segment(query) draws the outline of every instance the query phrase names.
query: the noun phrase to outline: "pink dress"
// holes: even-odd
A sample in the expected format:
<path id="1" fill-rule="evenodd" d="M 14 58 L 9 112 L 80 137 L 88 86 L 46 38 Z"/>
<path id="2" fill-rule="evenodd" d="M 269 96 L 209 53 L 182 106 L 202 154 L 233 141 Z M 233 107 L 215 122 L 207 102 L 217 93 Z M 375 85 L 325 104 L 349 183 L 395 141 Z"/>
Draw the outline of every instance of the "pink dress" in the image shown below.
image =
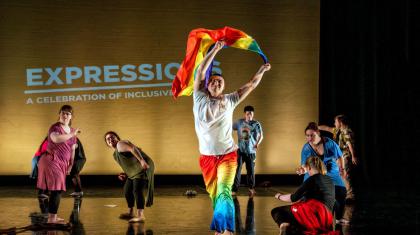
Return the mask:
<path id="1" fill-rule="evenodd" d="M 38 175 L 37 186 L 39 189 L 50 190 L 61 190 L 66 191 L 66 186 L 65 181 L 72 153 L 72 146 L 77 143 L 76 137 L 73 137 L 64 142 L 60 143 L 54 143 L 51 139 L 50 134 L 54 132 L 61 134 L 66 134 L 66 133 L 58 122 L 50 127 L 48 134 L 48 144 L 47 151 L 40 159 L 38 164 L 38 168 L 39 172 Z M 71 132 L 75 129 L 71 128 Z"/>

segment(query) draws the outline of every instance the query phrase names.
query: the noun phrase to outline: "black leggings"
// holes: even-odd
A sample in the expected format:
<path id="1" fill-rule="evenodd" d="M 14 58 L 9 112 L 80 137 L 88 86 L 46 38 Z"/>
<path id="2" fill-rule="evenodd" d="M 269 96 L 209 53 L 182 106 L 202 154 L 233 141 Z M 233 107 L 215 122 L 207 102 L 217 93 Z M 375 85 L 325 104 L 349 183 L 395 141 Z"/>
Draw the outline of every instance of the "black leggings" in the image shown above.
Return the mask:
<path id="1" fill-rule="evenodd" d="M 283 206 L 272 209 L 271 213 L 272 217 L 276 223 L 280 226 L 283 223 L 289 223 L 295 225 L 299 224 L 298 223 L 291 211 L 291 206 L 289 205 L 287 206 Z"/>
<path id="2" fill-rule="evenodd" d="M 82 192 L 82 187 L 81 183 L 80 176 L 79 174 L 76 174 L 72 176 L 72 182 L 74 187 L 74 191 L 77 192 Z"/>
<path id="3" fill-rule="evenodd" d="M 127 179 L 124 186 L 124 192 L 127 203 L 129 208 L 133 208 L 134 206 L 135 201 L 138 209 L 144 209 L 145 205 L 145 198 L 147 197 L 148 189 L 148 180 L 142 179 L 131 179 L 127 178 Z"/>
<path id="4" fill-rule="evenodd" d="M 343 217 L 345 205 L 345 202 L 347 191 L 345 187 L 337 186 L 335 186 L 335 199 L 336 199 L 334 207 L 335 212 L 335 216 L 337 220 L 341 219 Z"/>
<path id="5" fill-rule="evenodd" d="M 52 214 L 57 214 L 58 209 L 59 207 L 61 196 L 61 190 L 57 190 L 59 191 L 50 191 L 50 193 L 48 205 L 48 212 Z"/>

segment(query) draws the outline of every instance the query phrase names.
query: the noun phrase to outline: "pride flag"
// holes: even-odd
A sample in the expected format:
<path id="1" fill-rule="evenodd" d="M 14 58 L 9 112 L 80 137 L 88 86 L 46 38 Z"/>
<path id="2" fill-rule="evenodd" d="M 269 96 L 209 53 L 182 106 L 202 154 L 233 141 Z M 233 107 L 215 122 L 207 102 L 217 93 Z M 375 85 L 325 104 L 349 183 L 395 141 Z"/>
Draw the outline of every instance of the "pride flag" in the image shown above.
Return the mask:
<path id="1" fill-rule="evenodd" d="M 172 85 L 172 93 L 174 98 L 181 96 L 190 96 L 193 91 L 193 84 L 195 76 L 195 72 L 207 53 L 208 53 L 216 42 L 220 40 L 224 40 L 226 46 L 253 51 L 257 53 L 261 56 L 265 63 L 267 63 L 267 58 L 262 51 L 257 43 L 253 38 L 242 31 L 229 27 L 225 27 L 220 29 L 212 30 L 200 28 L 191 31 L 188 37 L 186 55 L 177 73 Z M 211 74 L 212 65 L 206 73 L 206 81 Z"/>

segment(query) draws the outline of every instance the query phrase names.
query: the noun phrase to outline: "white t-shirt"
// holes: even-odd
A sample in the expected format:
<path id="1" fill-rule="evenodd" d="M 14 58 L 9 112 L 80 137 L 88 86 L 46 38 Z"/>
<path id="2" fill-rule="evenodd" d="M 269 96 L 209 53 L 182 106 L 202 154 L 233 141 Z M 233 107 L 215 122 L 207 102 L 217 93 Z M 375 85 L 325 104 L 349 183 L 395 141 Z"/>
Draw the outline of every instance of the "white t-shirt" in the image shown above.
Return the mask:
<path id="1" fill-rule="evenodd" d="M 199 150 L 201 155 L 220 155 L 229 153 L 235 151 L 237 148 L 232 136 L 232 122 L 234 109 L 239 104 L 239 96 L 237 92 L 224 95 L 222 99 L 211 98 L 207 92 L 201 90 L 193 93 L 193 98 L 194 104 L 193 109 L 195 125 L 195 129 L 199 142 Z"/>

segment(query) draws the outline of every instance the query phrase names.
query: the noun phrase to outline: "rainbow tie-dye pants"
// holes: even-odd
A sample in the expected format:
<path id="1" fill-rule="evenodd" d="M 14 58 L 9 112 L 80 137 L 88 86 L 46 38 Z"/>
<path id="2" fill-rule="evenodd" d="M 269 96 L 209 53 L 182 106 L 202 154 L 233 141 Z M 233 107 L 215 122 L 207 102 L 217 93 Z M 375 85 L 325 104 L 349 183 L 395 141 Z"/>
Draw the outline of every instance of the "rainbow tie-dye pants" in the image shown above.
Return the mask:
<path id="1" fill-rule="evenodd" d="M 237 164 L 237 153 L 236 151 L 223 155 L 200 155 L 200 165 L 207 191 L 212 201 L 213 207 L 213 218 L 209 229 L 222 233 L 226 230 L 234 232 L 235 228 L 235 210 L 231 192 L 236 172 Z"/>

